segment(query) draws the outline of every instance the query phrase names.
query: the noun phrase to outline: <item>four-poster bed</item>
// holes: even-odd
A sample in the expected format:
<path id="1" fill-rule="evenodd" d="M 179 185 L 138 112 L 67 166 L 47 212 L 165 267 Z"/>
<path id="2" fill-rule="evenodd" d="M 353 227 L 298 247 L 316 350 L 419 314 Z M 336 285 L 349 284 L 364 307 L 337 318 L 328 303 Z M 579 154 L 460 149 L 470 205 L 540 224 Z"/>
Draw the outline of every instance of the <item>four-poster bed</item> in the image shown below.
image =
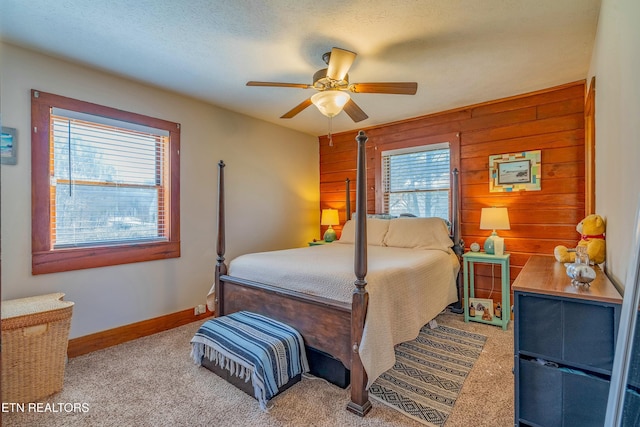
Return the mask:
<path id="1" fill-rule="evenodd" d="M 429 236 L 415 248 L 435 250 L 416 250 L 401 241 L 407 237 L 407 221 L 400 220 L 376 222 L 367 219 L 365 145 L 368 137 L 361 130 L 356 138 L 358 144 L 357 161 L 356 205 L 355 217 L 349 225 L 353 234 L 353 241 L 347 241 L 347 223 L 343 231 L 343 242 L 307 248 L 256 254 L 239 257 L 227 267 L 225 257 L 224 162 L 219 162 L 217 260 L 214 289 L 216 317 L 244 310 L 256 312 L 292 326 L 303 336 L 306 346 L 327 354 L 338 360 L 351 372 L 351 400 L 347 406 L 348 410 L 363 417 L 371 408 L 367 393 L 368 381 L 367 372 L 377 373 L 381 365 L 374 360 L 379 352 L 393 358 L 393 346 L 415 331 L 403 330 L 403 324 L 408 320 L 397 316 L 398 308 L 407 306 L 407 312 L 417 311 L 418 329 L 436 315 L 445 307 L 458 299 L 457 289 L 459 265 L 456 255 L 460 253 L 457 169 L 452 174 L 452 220 L 451 232 L 456 246 L 452 243 L 443 221 L 424 218 L 415 221 L 433 227 L 435 237 Z M 337 291 L 316 292 L 317 282 L 325 282 L 319 271 L 314 273 L 313 266 L 295 251 L 313 252 L 313 257 L 327 256 L 334 263 L 354 262 L 349 279 L 351 296 L 336 297 Z M 395 230 L 396 247 L 385 248 L 382 240 L 376 243 L 367 240 L 367 221 L 373 226 L 370 233 L 375 239 L 379 229 L 386 227 Z M 283 266 L 283 256 L 306 266 L 305 276 L 300 276 L 292 266 L 290 272 Z M 283 288 L 276 275 L 284 271 L 297 283 Z M 411 306 L 411 300 L 424 301 L 424 305 Z M 400 291 L 394 287 L 405 282 L 408 286 Z M 383 350 L 378 352 L 378 341 L 382 342 Z M 405 300 L 395 295 L 407 293 Z M 383 280 L 384 276 L 392 276 L 393 280 Z M 347 181 L 347 204 L 350 199 Z M 374 268 L 369 271 L 369 260 Z M 250 263 L 254 270 L 245 268 Z M 374 350 L 363 350 L 373 345 Z M 347 220 L 351 216 L 347 207 Z M 374 299 L 370 301 L 370 291 Z"/>

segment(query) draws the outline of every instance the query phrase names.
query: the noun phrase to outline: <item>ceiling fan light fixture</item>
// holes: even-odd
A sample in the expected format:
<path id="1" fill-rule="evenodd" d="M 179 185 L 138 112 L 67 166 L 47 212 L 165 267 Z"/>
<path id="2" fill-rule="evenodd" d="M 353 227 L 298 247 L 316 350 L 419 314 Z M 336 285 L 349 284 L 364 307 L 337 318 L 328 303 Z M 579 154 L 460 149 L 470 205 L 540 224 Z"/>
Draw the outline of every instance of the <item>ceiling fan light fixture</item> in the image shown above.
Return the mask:
<path id="1" fill-rule="evenodd" d="M 324 53 L 323 58 L 328 68 L 319 69 L 313 76 L 313 84 L 290 83 L 251 81 L 247 82 L 247 86 L 282 87 L 317 90 L 316 94 L 308 98 L 280 117 L 284 119 L 291 119 L 311 105 L 314 104 L 322 114 L 329 118 L 330 133 L 332 118 L 344 110 L 347 115 L 356 123 L 368 118 L 367 114 L 352 100 L 347 92 L 358 93 L 369 93 L 415 95 L 417 90 L 417 82 L 388 82 L 350 83 L 348 72 L 357 55 L 357 53 L 333 46 L 330 52 Z"/>
<path id="2" fill-rule="evenodd" d="M 348 93 L 338 90 L 329 90 L 316 93 L 311 98 L 312 103 L 319 109 L 322 114 L 328 117 L 334 117 L 342 111 L 345 105 L 350 99 L 350 97 Z"/>

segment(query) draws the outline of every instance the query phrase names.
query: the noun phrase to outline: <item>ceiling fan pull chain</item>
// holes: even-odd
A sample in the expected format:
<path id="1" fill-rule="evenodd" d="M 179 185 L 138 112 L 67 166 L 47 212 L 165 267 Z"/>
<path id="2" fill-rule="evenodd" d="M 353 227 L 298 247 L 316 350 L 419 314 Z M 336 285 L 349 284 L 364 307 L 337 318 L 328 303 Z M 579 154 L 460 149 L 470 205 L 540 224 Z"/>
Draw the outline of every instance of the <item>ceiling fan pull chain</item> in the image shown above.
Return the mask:
<path id="1" fill-rule="evenodd" d="M 331 116 L 328 118 L 329 122 L 329 131 L 328 135 L 329 139 L 329 146 L 331 147 L 333 146 L 332 133 L 332 118 Z"/>

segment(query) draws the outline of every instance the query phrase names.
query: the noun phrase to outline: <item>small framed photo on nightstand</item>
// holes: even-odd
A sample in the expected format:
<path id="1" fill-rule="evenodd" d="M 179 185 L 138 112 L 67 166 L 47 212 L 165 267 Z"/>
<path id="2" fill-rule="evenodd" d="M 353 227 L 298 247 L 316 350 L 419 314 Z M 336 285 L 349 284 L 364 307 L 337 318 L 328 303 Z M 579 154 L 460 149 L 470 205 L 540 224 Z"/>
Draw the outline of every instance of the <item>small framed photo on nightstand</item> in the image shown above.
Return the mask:
<path id="1" fill-rule="evenodd" d="M 469 307 L 473 305 L 475 313 L 475 318 L 480 318 L 484 320 L 492 320 L 494 316 L 493 300 L 491 299 L 473 298 L 469 298 Z"/>

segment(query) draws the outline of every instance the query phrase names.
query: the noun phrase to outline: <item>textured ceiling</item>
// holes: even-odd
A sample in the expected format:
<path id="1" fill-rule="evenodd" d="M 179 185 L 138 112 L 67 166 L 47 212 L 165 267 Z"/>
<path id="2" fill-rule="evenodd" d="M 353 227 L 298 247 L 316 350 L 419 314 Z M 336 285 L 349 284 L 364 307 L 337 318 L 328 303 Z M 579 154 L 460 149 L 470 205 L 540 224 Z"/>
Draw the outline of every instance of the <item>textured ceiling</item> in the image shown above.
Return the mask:
<path id="1" fill-rule="evenodd" d="M 135 0 L 0 0 L 0 38 L 5 41 L 204 100 L 225 108 L 314 135 L 327 134 L 327 120 L 313 105 L 291 119 L 278 118 L 315 92 L 309 89 L 245 87 L 248 80 L 311 83 L 314 72 L 325 67 L 321 55 L 335 46 L 359 53 L 349 72 L 351 82 L 418 81 L 417 95 L 353 94 L 353 99 L 370 117 L 356 125 L 344 112 L 333 119 L 333 132 L 357 129 L 459 107 L 584 79 L 587 75 L 601 0 L 323 0 Z"/>

